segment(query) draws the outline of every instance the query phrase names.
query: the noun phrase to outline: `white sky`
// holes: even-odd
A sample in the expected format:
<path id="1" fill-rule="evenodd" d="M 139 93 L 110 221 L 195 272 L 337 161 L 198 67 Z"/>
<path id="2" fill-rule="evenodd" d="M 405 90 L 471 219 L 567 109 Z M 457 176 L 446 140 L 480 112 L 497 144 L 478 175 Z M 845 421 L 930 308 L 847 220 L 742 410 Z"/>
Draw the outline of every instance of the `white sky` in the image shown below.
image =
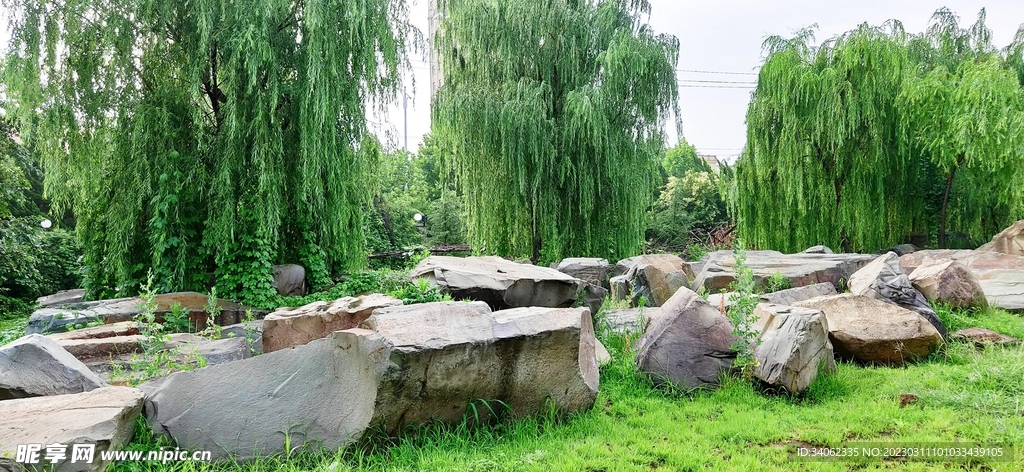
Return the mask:
<path id="1" fill-rule="evenodd" d="M 961 16 L 961 25 L 973 24 L 979 9 L 987 8 L 987 24 L 992 31 L 994 44 L 1001 47 L 1009 43 L 1024 19 L 1024 0 L 991 0 L 986 2 L 970 0 L 860 0 L 852 1 L 820 0 L 649 0 L 653 8 L 650 22 L 656 32 L 674 34 L 681 41 L 678 78 L 687 86 L 680 89 L 680 104 L 685 137 L 702 153 L 718 155 L 732 161 L 745 143 L 745 114 L 751 91 L 742 84 L 726 84 L 718 82 L 750 82 L 756 79 L 754 75 L 683 72 L 692 70 L 747 73 L 754 72 L 761 62 L 761 44 L 765 36 L 778 34 L 786 36 L 797 29 L 817 23 L 819 27 L 816 37 L 820 41 L 852 29 L 864 21 L 876 25 L 893 18 L 902 21 L 907 31 L 916 33 L 924 30 L 932 12 L 945 5 Z M 430 127 L 428 62 L 424 57 L 413 56 L 407 82 L 414 92 L 408 100 L 408 143 L 410 150 L 415 151 Z M 371 127 L 394 148 L 404 147 L 403 105 L 400 98 L 385 114 L 369 116 Z M 427 31 L 427 0 L 410 0 L 411 20 L 423 33 Z M 0 42 L 6 46 L 9 32 L 5 27 L 0 34 Z M 675 144 L 674 127 L 668 126 L 671 144 Z M 6 11 L 0 13 L 0 21 L 6 25 Z M 717 82 L 692 82 L 696 80 Z"/>

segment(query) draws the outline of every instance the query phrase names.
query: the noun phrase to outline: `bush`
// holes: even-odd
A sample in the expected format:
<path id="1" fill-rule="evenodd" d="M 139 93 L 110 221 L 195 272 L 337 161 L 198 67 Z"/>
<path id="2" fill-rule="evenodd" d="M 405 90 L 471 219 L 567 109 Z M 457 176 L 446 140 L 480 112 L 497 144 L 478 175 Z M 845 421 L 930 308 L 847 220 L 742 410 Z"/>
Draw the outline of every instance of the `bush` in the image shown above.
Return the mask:
<path id="1" fill-rule="evenodd" d="M 717 178 L 713 173 L 704 171 L 689 171 L 682 177 L 670 176 L 668 182 L 650 211 L 647 238 L 654 246 L 685 247 L 690 244 L 703 241 L 712 231 L 728 222 L 725 204 L 718 190 Z"/>
<path id="2" fill-rule="evenodd" d="M 72 234 L 65 230 L 59 229 L 46 230 L 40 227 L 37 217 L 0 219 L 0 289 L 4 296 L 28 300 L 66 289 L 74 288 L 80 285 L 82 277 L 81 262 L 81 250 Z"/>

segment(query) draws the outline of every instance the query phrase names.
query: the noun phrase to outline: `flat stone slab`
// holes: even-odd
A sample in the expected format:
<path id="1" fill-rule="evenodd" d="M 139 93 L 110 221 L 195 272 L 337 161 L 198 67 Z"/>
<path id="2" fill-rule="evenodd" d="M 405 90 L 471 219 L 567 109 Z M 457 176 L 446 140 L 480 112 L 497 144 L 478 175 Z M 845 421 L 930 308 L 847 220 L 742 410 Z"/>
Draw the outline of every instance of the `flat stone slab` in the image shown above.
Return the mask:
<path id="1" fill-rule="evenodd" d="M 764 286 L 767 279 L 777 272 L 783 275 L 793 288 L 827 282 L 837 287 L 844 284 L 859 269 L 873 260 L 878 256 L 858 254 L 812 254 L 802 253 L 786 255 L 776 251 L 747 251 L 747 265 L 753 270 L 755 281 L 759 286 Z M 732 251 L 716 251 L 706 255 L 700 263 L 702 269 L 691 287 L 697 292 L 702 287 L 713 293 L 728 290 L 735 279 L 735 260 Z"/>
<path id="2" fill-rule="evenodd" d="M 37 298 L 37 302 L 42 308 L 53 307 L 61 307 L 62 305 L 73 304 L 77 304 L 83 302 L 84 300 L 86 289 L 73 289 L 71 290 L 65 290 L 49 295 Z"/>
<path id="3" fill-rule="evenodd" d="M 569 307 L 573 305 L 583 288 L 584 282 L 554 269 L 512 262 L 495 256 L 479 257 L 468 257 L 430 256 L 419 263 L 410 273 L 410 279 L 425 279 L 445 293 L 450 293 L 454 299 L 465 299 L 485 302 L 494 309 L 535 306 L 540 307 Z"/>
<path id="4" fill-rule="evenodd" d="M 610 310 L 605 313 L 604 322 L 612 332 L 622 335 L 632 334 L 633 335 L 640 335 L 647 329 L 651 322 L 652 318 L 656 318 L 660 312 L 660 308 L 654 307 L 649 308 L 632 308 L 616 310 Z"/>
<path id="5" fill-rule="evenodd" d="M 42 308 L 33 312 L 26 328 L 26 334 L 44 334 L 68 331 L 69 326 L 84 325 L 97 322 L 108 324 L 133 320 L 142 310 L 142 300 L 137 297 L 125 298 L 66 304 L 60 307 Z M 197 292 L 177 292 L 157 295 L 154 300 L 158 306 L 154 313 L 160 321 L 164 315 L 171 312 L 171 307 L 177 304 L 187 313 L 191 322 L 200 329 L 204 328 L 208 318 L 206 307 L 208 296 Z M 215 322 L 222 326 L 241 322 L 244 318 L 247 307 L 221 299 L 217 301 L 221 311 Z M 253 310 L 254 317 L 261 318 L 266 315 L 267 311 Z"/>
<path id="6" fill-rule="evenodd" d="M 60 472 L 103 471 L 109 464 L 101 461 L 101 452 L 111 450 L 121 450 L 132 438 L 135 428 L 135 421 L 142 409 L 145 396 L 141 390 L 124 387 L 104 387 L 82 393 L 0 401 L 0 416 L 3 420 L 0 430 L 0 470 L 21 470 L 21 464 L 15 464 L 18 445 L 38 444 L 43 446 L 39 459 L 43 459 L 46 452 L 45 445 L 56 444 L 67 445 L 66 458 L 56 464 L 55 470 Z M 92 464 L 81 460 L 74 461 L 72 444 L 93 444 L 95 447 Z M 50 462 L 42 462 L 47 467 L 51 466 Z"/>
<path id="7" fill-rule="evenodd" d="M 949 260 L 956 261 L 965 266 L 975 275 L 990 306 L 1017 312 L 1024 311 L 1024 256 L 1020 256 L 988 251 L 960 250 L 923 250 L 900 257 L 900 262 L 906 272 L 912 277 L 914 270 L 928 262 L 939 263 Z"/>
<path id="8" fill-rule="evenodd" d="M 78 359 L 87 362 L 95 360 L 104 360 L 133 354 L 141 351 L 140 342 L 145 340 L 135 323 L 130 321 L 116 323 L 53 334 L 46 336 L 54 341 Z"/>
<path id="9" fill-rule="evenodd" d="M 1021 340 L 1013 337 L 982 328 L 967 328 L 954 333 L 951 338 L 974 343 L 979 347 L 985 347 L 993 345 L 1010 346 L 1021 345 Z"/>

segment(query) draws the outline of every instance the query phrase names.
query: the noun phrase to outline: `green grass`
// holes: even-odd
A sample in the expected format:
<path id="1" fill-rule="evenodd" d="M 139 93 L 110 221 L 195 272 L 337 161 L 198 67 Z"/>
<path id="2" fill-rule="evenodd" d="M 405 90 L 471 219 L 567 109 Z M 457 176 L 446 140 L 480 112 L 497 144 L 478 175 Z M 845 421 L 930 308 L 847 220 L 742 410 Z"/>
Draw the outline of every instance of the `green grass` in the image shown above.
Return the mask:
<path id="1" fill-rule="evenodd" d="M 561 418 L 551 415 L 503 422 L 491 428 L 436 425 L 415 430 L 398 439 L 374 436 L 340 452 L 301 453 L 246 463 L 119 464 L 116 470 L 346 471 L 351 470 L 523 471 L 778 470 L 1021 470 L 1024 459 L 1024 347 L 976 350 L 969 344 L 953 343 L 918 364 L 903 368 L 867 367 L 842 362 L 834 374 L 818 379 L 801 399 L 769 394 L 739 380 L 729 380 L 716 392 L 677 393 L 653 388 L 643 376 L 635 374 L 624 338 L 605 340 L 616 361 L 602 368 L 601 392 L 593 409 Z M 971 464 L 922 462 L 900 463 L 799 462 L 789 457 L 787 444 L 837 445 L 845 441 L 868 442 L 948 442 L 957 441 L 1000 442 L 1016 444 L 1017 463 Z M 1024 333 L 1024 317 L 993 310 L 966 314 L 947 311 L 942 316 L 1018 336 Z M 142 426 L 131 448 L 149 451 L 160 446 Z M 917 394 L 918 402 L 902 408 L 898 396 L 905 393 Z"/>

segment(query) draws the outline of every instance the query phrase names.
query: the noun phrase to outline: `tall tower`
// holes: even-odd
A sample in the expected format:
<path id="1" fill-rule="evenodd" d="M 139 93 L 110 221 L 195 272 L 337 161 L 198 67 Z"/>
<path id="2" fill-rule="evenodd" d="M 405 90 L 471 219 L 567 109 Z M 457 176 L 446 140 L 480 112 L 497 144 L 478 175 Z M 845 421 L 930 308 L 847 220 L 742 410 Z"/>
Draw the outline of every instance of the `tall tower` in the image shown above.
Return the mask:
<path id="1" fill-rule="evenodd" d="M 429 49 L 429 68 L 431 92 L 431 98 L 434 96 L 441 85 L 443 80 L 440 64 L 440 58 L 435 45 L 435 37 L 441 21 L 441 12 L 439 12 L 437 5 L 437 0 L 428 0 L 428 36 L 427 41 Z"/>

